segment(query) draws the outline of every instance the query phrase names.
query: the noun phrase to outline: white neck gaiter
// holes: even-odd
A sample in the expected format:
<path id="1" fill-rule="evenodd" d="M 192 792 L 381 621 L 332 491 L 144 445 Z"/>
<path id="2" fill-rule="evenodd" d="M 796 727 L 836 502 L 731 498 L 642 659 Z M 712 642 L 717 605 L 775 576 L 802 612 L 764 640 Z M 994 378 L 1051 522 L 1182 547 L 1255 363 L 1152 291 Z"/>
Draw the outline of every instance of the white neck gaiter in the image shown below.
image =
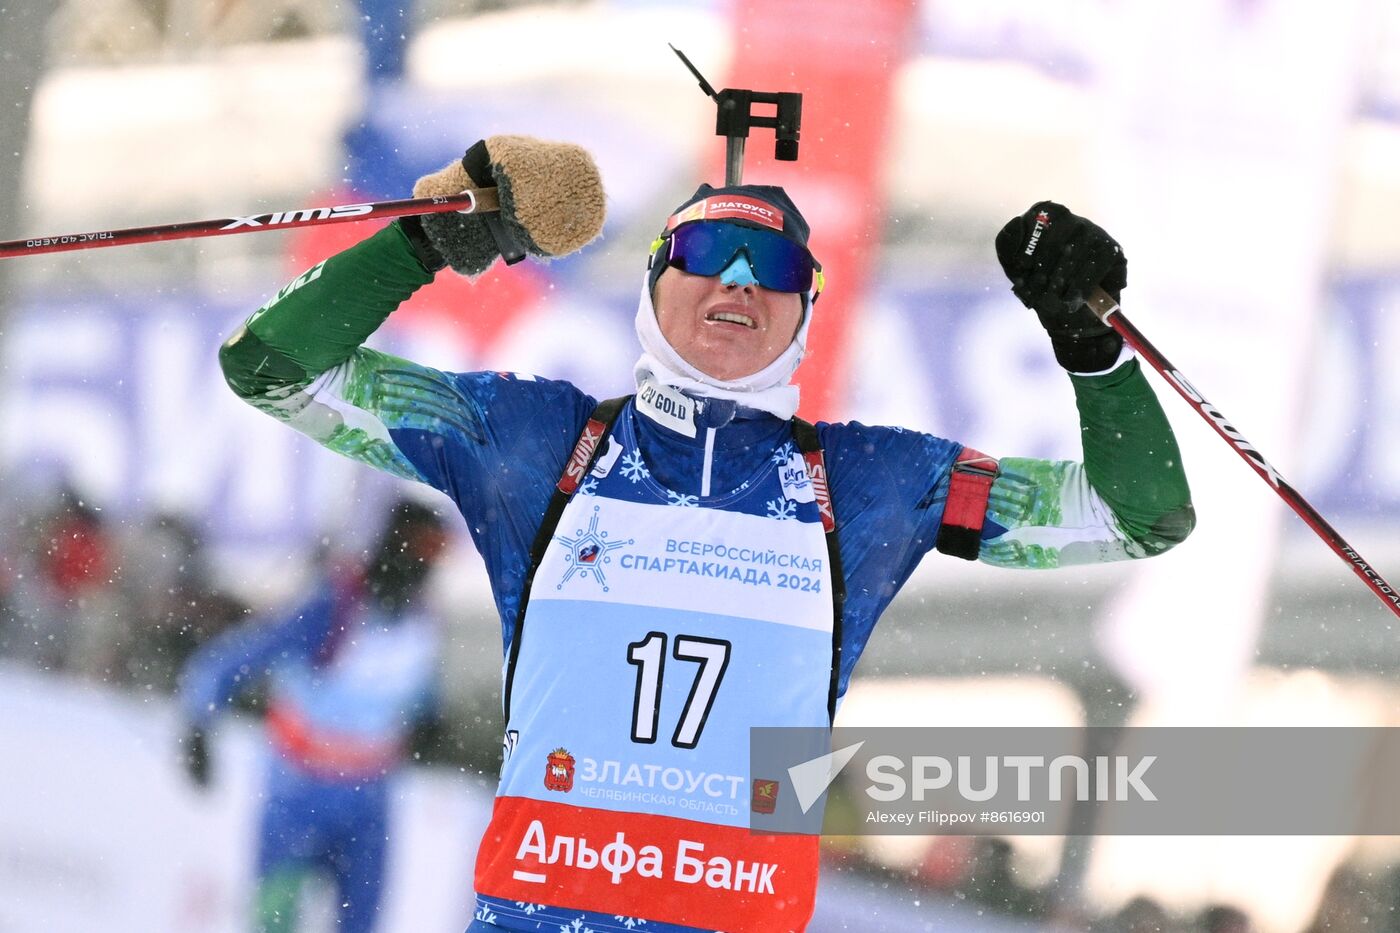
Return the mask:
<path id="1" fill-rule="evenodd" d="M 785 420 L 792 418 L 798 408 L 799 388 L 790 381 L 803 357 L 811 318 L 812 297 L 808 297 L 804 318 L 792 342 L 777 359 L 759 372 L 733 380 L 719 380 L 700 371 L 682 359 L 661 333 L 652 301 L 648 281 L 644 276 L 634 327 L 643 350 L 633 370 L 639 388 L 649 377 L 694 396 L 731 400 L 743 406 L 767 412 Z"/>

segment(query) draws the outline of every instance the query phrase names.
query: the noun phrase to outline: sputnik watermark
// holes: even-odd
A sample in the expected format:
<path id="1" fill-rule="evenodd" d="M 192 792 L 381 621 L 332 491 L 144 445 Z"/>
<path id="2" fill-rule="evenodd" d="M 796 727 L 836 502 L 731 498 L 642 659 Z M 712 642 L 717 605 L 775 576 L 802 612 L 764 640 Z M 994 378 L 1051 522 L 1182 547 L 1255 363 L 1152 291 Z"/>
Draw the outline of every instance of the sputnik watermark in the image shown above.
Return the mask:
<path id="1" fill-rule="evenodd" d="M 1022 803 L 1037 799 L 1052 801 L 1157 801 L 1144 776 L 1158 756 L 1095 756 L 1092 761 L 1078 755 L 1059 755 L 1047 761 L 1044 755 L 970 756 L 913 755 L 906 757 L 882 753 L 866 760 L 864 770 L 868 783 L 863 790 L 869 799 L 880 802 L 911 801 L 923 803 L 932 793 L 953 789 L 962 800 L 981 803 L 997 798 L 1002 788 L 1003 772 L 1014 773 L 1015 800 Z M 860 742 L 787 768 L 803 814 L 808 812 L 864 744 Z M 1043 784 L 1044 794 L 1033 793 L 1033 785 Z M 906 822 L 914 822 L 914 814 L 902 814 L 910 818 Z M 938 822 L 929 818 L 920 822 Z"/>
<path id="2" fill-rule="evenodd" d="M 751 730 L 749 777 L 755 789 L 748 822 L 754 832 L 819 834 L 1021 833 L 1058 834 L 1327 834 L 1400 834 L 1400 735 L 1400 728 L 1220 728 L 869 728 L 772 728 Z"/>
<path id="3" fill-rule="evenodd" d="M 1157 757 L 1150 755 L 1134 760 L 1127 756 L 1095 756 L 1093 763 L 1078 755 L 1060 755 L 1047 763 L 1044 756 L 986 756 L 979 761 L 968 755 L 951 760 L 941 756 L 913 755 L 907 762 L 894 755 L 877 755 L 867 762 L 866 771 L 871 783 L 865 788 L 869 798 L 884 802 L 908 799 L 922 803 L 931 792 L 955 788 L 961 799 L 983 803 L 999 796 L 1003 771 L 1015 772 L 1016 800 L 1023 803 L 1033 799 L 1090 801 L 1158 800 L 1143 778 Z M 1043 798 L 1032 794 L 1032 781 L 1044 782 Z M 1074 796 L 1066 798 L 1066 784 Z M 907 764 L 910 777 L 904 775 Z"/>

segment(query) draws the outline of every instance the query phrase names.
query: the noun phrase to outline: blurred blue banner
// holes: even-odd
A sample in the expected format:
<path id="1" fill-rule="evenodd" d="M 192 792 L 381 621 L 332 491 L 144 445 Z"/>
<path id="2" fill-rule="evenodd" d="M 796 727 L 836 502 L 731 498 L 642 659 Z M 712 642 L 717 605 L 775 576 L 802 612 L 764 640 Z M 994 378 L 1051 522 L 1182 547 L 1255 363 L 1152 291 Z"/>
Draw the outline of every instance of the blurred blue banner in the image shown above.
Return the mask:
<path id="1" fill-rule="evenodd" d="M 174 510 L 205 524 L 215 541 L 240 546 L 305 541 L 334 523 L 375 478 L 239 402 L 225 386 L 216 359 L 217 346 L 261 300 L 261 296 L 196 292 L 134 295 L 31 295 L 20 304 L 10 328 L 0 386 L 9 431 L 3 446 L 3 466 L 23 489 L 43 488 L 66 478 L 97 505 L 122 516 L 160 507 Z M 1011 297 L 974 286 L 899 287 L 875 293 L 851 351 L 853 378 L 844 409 L 856 420 L 900 425 L 946 436 L 1001 455 L 1078 458 L 1077 427 L 1070 388 L 1023 310 Z M 1400 319 L 1385 310 L 1400 306 L 1400 278 L 1343 280 L 1331 289 L 1313 374 L 1298 374 L 1310 390 L 1302 461 L 1266 450 L 1290 479 L 1328 516 L 1400 520 L 1400 372 L 1386 363 L 1384 348 L 1400 345 Z M 445 369 L 510 369 L 570 380 L 598 396 L 630 390 L 634 295 L 612 292 L 575 305 L 554 296 L 527 307 L 480 340 L 464 319 L 459 333 L 443 332 L 443 320 L 384 328 L 372 344 Z M 1286 404 L 1290 401 L 1212 397 L 1248 436 L 1251 405 Z M 1190 375 L 1191 347 L 1162 347 Z M 1164 406 L 1173 411 L 1178 401 L 1160 387 Z M 1249 348 L 1240 348 L 1240 365 L 1248 365 Z"/>

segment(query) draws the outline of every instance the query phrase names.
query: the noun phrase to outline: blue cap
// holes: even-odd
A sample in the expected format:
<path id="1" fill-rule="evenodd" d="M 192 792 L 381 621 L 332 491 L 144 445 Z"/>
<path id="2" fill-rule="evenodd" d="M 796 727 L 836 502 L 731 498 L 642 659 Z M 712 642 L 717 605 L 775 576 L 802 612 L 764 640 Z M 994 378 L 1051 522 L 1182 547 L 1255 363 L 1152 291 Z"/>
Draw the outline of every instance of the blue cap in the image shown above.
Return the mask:
<path id="1" fill-rule="evenodd" d="M 663 234 L 684 223 L 697 220 L 714 220 L 776 231 L 806 247 L 810 233 L 810 226 L 782 187 L 763 185 L 742 185 L 717 187 L 702 183 L 692 196 L 680 205 L 668 218 Z M 668 265 L 664 252 L 660 251 L 650 260 L 648 287 L 653 293 L 658 279 Z"/>

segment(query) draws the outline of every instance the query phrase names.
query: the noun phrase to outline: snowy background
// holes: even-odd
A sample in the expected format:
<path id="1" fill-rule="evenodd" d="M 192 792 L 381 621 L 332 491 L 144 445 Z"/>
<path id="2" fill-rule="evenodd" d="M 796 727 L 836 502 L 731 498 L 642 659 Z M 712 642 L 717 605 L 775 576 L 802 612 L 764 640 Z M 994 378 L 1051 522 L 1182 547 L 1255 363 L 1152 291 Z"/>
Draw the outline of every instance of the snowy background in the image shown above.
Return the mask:
<path id="1" fill-rule="evenodd" d="M 610 203 L 604 239 L 573 259 L 434 284 L 372 342 L 442 369 L 511 369 L 570 379 L 598 396 L 627 392 L 635 347 L 630 324 L 647 244 L 667 212 L 721 168 L 711 106 L 665 44 L 678 44 L 716 85 L 805 92 L 801 161 L 773 164 L 769 139 L 751 139 L 748 181 L 785 184 L 808 215 L 830 280 L 801 377 L 806 417 L 897 424 L 956 439 L 996 455 L 1078 458 L 1074 399 L 1034 318 L 1011 297 L 990 245 L 1002 222 L 1047 196 L 1095 219 L 1122 242 L 1131 264 L 1124 310 L 1382 573 L 1400 568 L 1400 172 L 1400 7 L 1389 0 L 1255 0 L 812 2 L 470 2 L 466 0 L 0 0 L 0 239 L 397 197 L 481 136 L 516 131 L 583 143 L 599 160 Z M 241 405 L 224 386 L 214 355 L 223 336 L 300 270 L 366 232 L 346 225 L 308 233 L 272 233 L 0 261 L 0 912 L 0 930 L 234 930 L 243 905 L 258 745 L 251 727 L 223 732 L 229 766 L 212 798 L 182 785 L 169 694 L 180 661 L 202 637 L 297 595 L 315 561 L 361 547 L 395 486 Z M 933 556 L 876 631 L 843 717 L 881 723 L 1396 725 L 1400 647 L 1391 615 L 1159 379 L 1151 376 L 1180 436 L 1201 524 L 1187 546 L 1143 565 L 1019 575 Z M 843 929 L 843 910 L 886 912 L 851 929 L 984 929 L 1070 916 L 1069 927 L 1206 929 L 1233 905 L 1259 930 L 1351 929 L 1400 902 L 1400 846 L 1360 837 L 1301 840 L 863 840 L 832 847 L 818 929 Z M 479 562 L 462 534 L 434 594 L 453 631 L 443 669 L 452 728 L 405 783 L 392 929 L 460 929 L 468 913 L 471 857 L 497 758 L 499 630 Z"/>

